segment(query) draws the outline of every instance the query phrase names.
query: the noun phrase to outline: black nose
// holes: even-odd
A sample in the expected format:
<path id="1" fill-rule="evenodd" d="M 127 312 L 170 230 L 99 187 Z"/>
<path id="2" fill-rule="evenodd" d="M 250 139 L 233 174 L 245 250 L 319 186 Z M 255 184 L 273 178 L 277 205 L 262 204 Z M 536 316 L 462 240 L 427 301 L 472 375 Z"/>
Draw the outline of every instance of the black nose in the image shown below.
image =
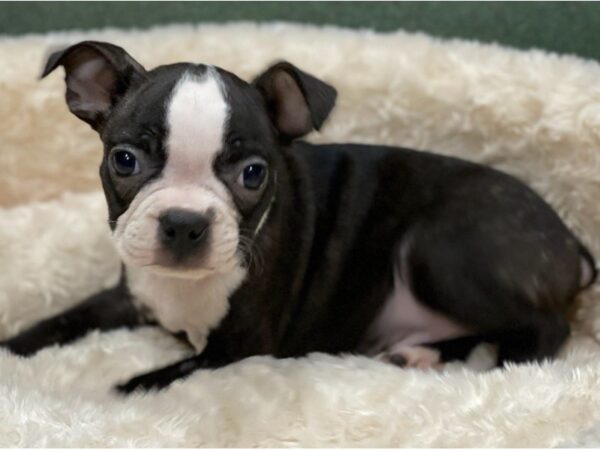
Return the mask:
<path id="1" fill-rule="evenodd" d="M 205 215 L 197 212 L 181 209 L 170 209 L 159 216 L 159 239 L 166 248 L 170 250 L 177 260 L 182 260 L 196 251 L 201 245 L 207 241 L 210 219 Z"/>

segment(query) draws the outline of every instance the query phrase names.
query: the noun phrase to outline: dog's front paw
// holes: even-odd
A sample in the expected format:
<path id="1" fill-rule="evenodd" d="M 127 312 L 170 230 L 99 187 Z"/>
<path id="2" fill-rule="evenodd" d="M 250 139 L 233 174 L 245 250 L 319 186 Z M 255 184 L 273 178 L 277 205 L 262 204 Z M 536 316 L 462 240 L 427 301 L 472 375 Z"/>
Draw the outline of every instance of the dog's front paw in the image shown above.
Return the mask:
<path id="1" fill-rule="evenodd" d="M 149 372 L 135 377 L 125 383 L 117 385 L 115 388 L 119 394 L 126 395 L 135 391 L 157 391 L 165 388 L 176 380 L 184 378 L 199 367 L 194 357 L 173 364 L 154 371 Z"/>
<path id="2" fill-rule="evenodd" d="M 27 340 L 21 339 L 17 337 L 15 338 L 0 342 L 0 349 L 5 349 L 14 354 L 25 357 L 31 356 L 37 352 L 39 348 L 35 345 Z"/>
<path id="3" fill-rule="evenodd" d="M 118 394 L 125 395 L 135 392 L 159 391 L 171 384 L 154 372 L 149 373 L 137 376 L 124 383 L 115 386 L 115 390 Z"/>

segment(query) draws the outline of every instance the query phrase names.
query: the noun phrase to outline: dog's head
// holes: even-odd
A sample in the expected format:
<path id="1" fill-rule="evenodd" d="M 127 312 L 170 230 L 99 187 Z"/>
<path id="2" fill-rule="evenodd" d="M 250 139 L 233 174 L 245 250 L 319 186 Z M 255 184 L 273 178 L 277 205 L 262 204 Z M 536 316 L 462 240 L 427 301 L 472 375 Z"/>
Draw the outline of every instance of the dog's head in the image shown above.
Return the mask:
<path id="1" fill-rule="evenodd" d="M 175 276 L 200 278 L 212 273 L 226 273 L 245 264 L 245 249 L 253 240 L 267 219 L 273 201 L 282 145 L 321 126 L 334 105 L 336 93 L 332 87 L 285 62 L 275 64 L 249 84 L 225 70 L 201 64 L 181 63 L 146 70 L 120 47 L 106 43 L 85 41 L 53 54 L 48 59 L 42 77 L 61 65 L 65 68 L 66 101 L 71 112 L 98 132 L 104 145 L 104 153 L 100 173 L 109 208 L 109 221 L 118 250 L 126 264 Z"/>

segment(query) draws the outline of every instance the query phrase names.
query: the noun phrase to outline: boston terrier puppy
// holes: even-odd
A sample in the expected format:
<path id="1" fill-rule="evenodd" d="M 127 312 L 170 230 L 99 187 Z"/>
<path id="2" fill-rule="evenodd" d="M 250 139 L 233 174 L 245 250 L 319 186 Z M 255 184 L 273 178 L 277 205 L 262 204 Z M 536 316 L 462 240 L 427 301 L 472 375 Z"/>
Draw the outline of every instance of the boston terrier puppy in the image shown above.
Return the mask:
<path id="1" fill-rule="evenodd" d="M 95 329 L 104 330 L 155 323 L 187 339 L 197 352 L 189 358 L 118 385 L 120 392 L 161 388 L 201 368 L 217 368 L 253 355 L 297 358 L 310 352 L 353 353 L 375 356 L 403 366 L 430 367 L 465 352 L 463 347 L 485 339 L 498 346 L 498 363 L 536 361 L 554 356 L 569 335 L 568 312 L 577 293 L 595 280 L 596 268 L 592 256 L 545 201 L 516 179 L 493 169 L 459 159 L 408 149 L 356 144 L 314 145 L 297 139 L 322 126 L 337 99 L 334 88 L 286 62 L 275 64 L 249 84 L 222 68 L 183 62 L 147 70 L 121 48 L 108 43 L 86 41 L 50 55 L 42 77 L 63 65 L 66 75 L 66 102 L 71 112 L 98 132 L 105 150 L 99 172 L 108 205 L 110 227 L 124 266 L 120 284 L 1 343 L 16 354 L 31 355 L 43 347 L 70 342 Z"/>

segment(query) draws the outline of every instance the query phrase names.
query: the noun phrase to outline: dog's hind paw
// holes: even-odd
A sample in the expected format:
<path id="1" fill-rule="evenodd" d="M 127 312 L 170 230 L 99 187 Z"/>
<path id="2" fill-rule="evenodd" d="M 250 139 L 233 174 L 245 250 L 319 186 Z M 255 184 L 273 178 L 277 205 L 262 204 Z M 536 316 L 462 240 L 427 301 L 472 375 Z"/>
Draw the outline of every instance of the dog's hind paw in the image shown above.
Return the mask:
<path id="1" fill-rule="evenodd" d="M 400 347 L 392 347 L 386 352 L 381 355 L 379 359 L 397 366 L 402 367 L 424 369 L 436 369 L 441 367 L 441 355 L 439 351 L 434 349 L 422 346 L 404 346 Z"/>

